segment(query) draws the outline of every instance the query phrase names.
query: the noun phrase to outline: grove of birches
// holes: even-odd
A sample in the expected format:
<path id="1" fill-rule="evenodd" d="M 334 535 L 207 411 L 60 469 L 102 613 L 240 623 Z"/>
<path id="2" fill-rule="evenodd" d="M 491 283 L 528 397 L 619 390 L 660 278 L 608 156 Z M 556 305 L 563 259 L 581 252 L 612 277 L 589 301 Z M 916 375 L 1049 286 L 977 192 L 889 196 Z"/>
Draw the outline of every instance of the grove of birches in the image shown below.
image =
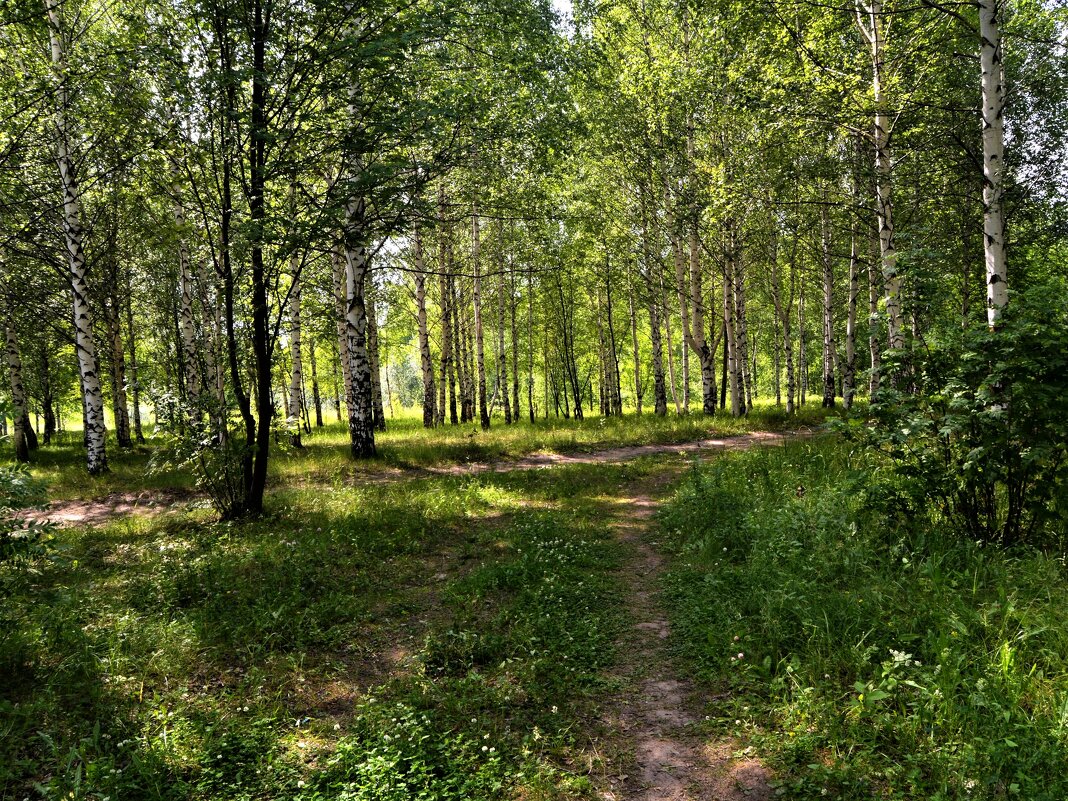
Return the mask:
<path id="1" fill-rule="evenodd" d="M 1068 10 L 1060 0 L 583 0 L 564 5 L 535 0 L 8 0 L 0 4 L 0 316 L 4 331 L 1 454 L 6 509 L 0 547 L 0 605 L 45 581 L 68 535 L 16 508 L 20 491 L 47 474 L 44 493 L 91 499 L 115 471 L 121 461 L 145 476 L 184 475 L 186 498 L 204 499 L 196 525 L 256 526 L 285 519 L 292 492 L 308 490 L 298 461 L 336 430 L 341 457 L 321 496 L 380 473 L 386 436 L 450 437 L 475 449 L 503 431 L 610 431 L 601 444 L 632 444 L 675 419 L 700 432 L 775 429 L 856 466 L 835 478 L 844 504 L 890 528 L 880 565 L 913 565 L 937 528 L 976 559 L 1062 558 L 1068 516 Z M 908 777 L 916 798 L 1041 797 L 999 760 L 975 757 L 995 779 L 966 792 L 929 766 L 869 784 L 856 797 L 894 797 Z M 62 760 L 37 743 L 0 777 L 50 798 L 103 798 L 55 788 Z M 761 478 L 735 479 L 699 465 L 667 515 L 685 533 L 685 509 L 718 481 L 743 497 Z M 845 669 L 854 724 L 897 690 Z M 782 468 L 783 506 L 811 504 L 819 478 L 792 478 L 801 462 Z M 770 760 L 782 795 L 800 798 L 846 784 L 789 784 L 793 762 Z M 446 798 L 391 778 L 366 798 Z M 283 791 L 185 790 L 189 797 L 298 797 L 295 783 Z M 483 796 L 550 798 L 514 776 Z M 813 775 L 840 758 L 816 747 L 802 762 Z M 789 661 L 773 657 L 760 687 L 778 687 Z M 1065 753 L 1065 705 L 1045 735 Z M 735 502 L 707 500 L 710 519 L 736 514 Z M 0 734 L 21 703 L 0 699 Z M 388 462 L 400 473 L 411 468 L 399 449 Z M 1014 701 L 1040 719 L 1039 700 Z M 45 664 L 49 659 L 23 655 L 10 664 Z M 918 669 L 906 653 L 891 670 Z M 813 668 L 814 684 L 838 674 Z M 967 572 L 959 592 L 980 586 Z"/>
<path id="2" fill-rule="evenodd" d="M 7 4 L 3 32 L 3 294 L 12 441 L 19 461 L 63 425 L 83 424 L 87 470 L 107 471 L 109 450 L 144 440 L 146 406 L 156 427 L 185 432 L 201 449 L 237 448 L 241 463 L 227 516 L 261 513 L 273 433 L 284 428 L 299 447 L 302 430 L 336 412 L 348 421 L 353 458 L 372 457 L 387 401 L 421 401 L 425 426 L 506 424 L 537 415 L 745 413 L 761 394 L 786 407 L 874 399 L 883 386 L 919 393 L 924 361 L 982 322 L 995 331 L 1011 296 L 1061 274 L 1066 65 L 1061 12 L 1043 3 L 644 3 L 577 4 L 566 23 L 543 3 L 303 4 L 279 0 L 131 5 L 48 1 Z"/>

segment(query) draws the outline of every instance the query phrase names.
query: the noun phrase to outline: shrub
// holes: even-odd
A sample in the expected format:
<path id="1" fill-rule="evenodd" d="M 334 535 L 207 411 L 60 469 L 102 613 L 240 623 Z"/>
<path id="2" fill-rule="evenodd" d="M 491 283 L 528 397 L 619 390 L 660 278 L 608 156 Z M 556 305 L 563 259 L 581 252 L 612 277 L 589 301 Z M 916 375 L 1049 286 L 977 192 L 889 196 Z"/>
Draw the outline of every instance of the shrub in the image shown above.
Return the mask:
<path id="1" fill-rule="evenodd" d="M 190 471 L 195 478 L 196 486 L 205 492 L 223 520 L 232 520 L 245 508 L 247 499 L 246 475 L 251 454 L 245 443 L 244 431 L 230 430 L 225 437 L 220 437 L 210 426 L 201 425 L 188 425 L 182 430 L 171 430 L 168 445 L 154 458 L 154 468 L 158 470 L 184 469 Z"/>
<path id="2" fill-rule="evenodd" d="M 18 517 L 15 512 L 19 510 L 42 505 L 44 501 L 44 484 L 32 478 L 25 464 L 8 467 L 0 467 L 0 598 L 9 593 L 12 584 L 27 565 L 44 552 L 43 537 L 51 528 L 49 524 L 33 521 Z"/>
<path id="3" fill-rule="evenodd" d="M 900 480 L 898 497 L 919 512 L 929 505 L 972 539 L 1009 545 L 1059 535 L 1055 523 L 1064 520 L 1068 505 L 1068 299 L 1064 286 L 1042 286 L 1015 296 L 996 331 L 976 327 L 954 343 L 934 343 L 924 358 L 914 361 L 912 393 L 889 387 L 881 391 L 870 406 L 875 426 L 852 421 L 850 430 L 891 457 Z"/>

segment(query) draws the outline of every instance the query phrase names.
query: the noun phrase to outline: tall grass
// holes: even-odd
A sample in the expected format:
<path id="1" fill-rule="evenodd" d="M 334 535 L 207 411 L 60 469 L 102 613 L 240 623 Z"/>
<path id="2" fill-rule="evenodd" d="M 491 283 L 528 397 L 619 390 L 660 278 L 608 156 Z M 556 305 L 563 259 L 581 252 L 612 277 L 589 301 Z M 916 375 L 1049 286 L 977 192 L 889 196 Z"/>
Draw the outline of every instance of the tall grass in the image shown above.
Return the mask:
<path id="1" fill-rule="evenodd" d="M 784 795 L 789 798 L 1060 799 L 1068 798 L 1068 594 L 1063 556 L 1031 551 L 1006 552 L 969 542 L 937 520 L 892 522 L 870 505 L 868 489 L 882 480 L 879 463 L 835 441 L 816 441 L 740 454 L 695 468 L 662 518 L 678 555 L 666 584 L 679 649 L 697 676 L 729 699 L 708 706 L 713 723 L 759 746 L 777 770 Z"/>

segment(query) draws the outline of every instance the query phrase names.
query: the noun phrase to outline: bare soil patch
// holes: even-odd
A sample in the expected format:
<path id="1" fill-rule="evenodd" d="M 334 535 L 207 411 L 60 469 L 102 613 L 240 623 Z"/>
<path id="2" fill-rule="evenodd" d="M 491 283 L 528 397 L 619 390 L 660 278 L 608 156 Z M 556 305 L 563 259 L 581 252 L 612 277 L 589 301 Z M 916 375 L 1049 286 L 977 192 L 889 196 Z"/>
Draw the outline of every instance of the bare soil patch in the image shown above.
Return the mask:
<path id="1" fill-rule="evenodd" d="M 607 755 L 607 766 L 599 782 L 600 797 L 606 801 L 764 801 L 772 798 L 768 770 L 756 759 L 736 756 L 737 743 L 728 738 L 706 741 L 694 732 L 698 712 L 708 700 L 688 681 L 676 674 L 668 648 L 670 624 L 658 600 L 658 584 L 664 561 L 648 537 L 658 500 L 678 474 L 678 470 L 661 472 L 630 487 L 612 516 L 611 525 L 633 554 L 623 570 L 628 587 L 628 612 L 633 623 L 619 649 L 623 659 L 613 675 L 623 688 L 601 716 L 609 744 L 598 749 Z M 782 437 L 734 438 L 730 445 L 738 448 Z"/>
<path id="2" fill-rule="evenodd" d="M 21 513 L 24 518 L 50 522 L 62 526 L 84 526 L 105 524 L 115 519 L 133 515 L 153 516 L 183 508 L 189 501 L 205 497 L 187 488 L 114 493 L 95 499 L 75 499 L 51 502 L 44 510 L 27 510 Z"/>

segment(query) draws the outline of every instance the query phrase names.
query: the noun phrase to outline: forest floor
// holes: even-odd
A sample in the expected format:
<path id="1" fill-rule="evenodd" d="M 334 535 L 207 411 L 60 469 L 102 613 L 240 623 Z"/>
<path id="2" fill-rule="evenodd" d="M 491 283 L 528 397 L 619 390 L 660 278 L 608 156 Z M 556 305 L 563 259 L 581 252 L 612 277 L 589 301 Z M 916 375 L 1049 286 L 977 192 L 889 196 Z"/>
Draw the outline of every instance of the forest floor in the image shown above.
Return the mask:
<path id="1" fill-rule="evenodd" d="M 355 467 L 347 472 L 347 480 L 354 485 L 409 480 L 414 477 L 478 475 L 489 472 L 523 471 L 573 465 L 615 464 L 651 456 L 707 456 L 717 452 L 744 449 L 756 444 L 774 444 L 783 442 L 787 438 L 811 436 L 812 428 L 802 428 L 791 432 L 753 431 L 745 434 L 664 444 L 652 443 L 620 446 L 577 453 L 542 452 L 518 458 L 428 466 L 408 466 L 371 470 Z M 191 505 L 203 506 L 205 497 L 191 488 L 177 486 L 109 493 L 100 497 L 74 498 L 53 501 L 46 508 L 22 512 L 23 517 L 45 520 L 64 526 L 98 525 L 126 515 L 152 515 L 185 510 Z"/>
<path id="2" fill-rule="evenodd" d="M 695 422 L 646 421 L 625 436 L 603 425 L 573 424 L 570 431 L 528 431 L 507 444 L 434 453 L 397 449 L 371 470 L 338 457 L 344 443 L 313 435 L 304 451 L 283 450 L 271 476 L 267 517 L 249 524 L 221 524 L 185 477 L 161 472 L 150 447 L 117 457 L 115 475 L 89 486 L 54 452 L 38 471 L 58 479 L 47 517 L 58 524 L 52 555 L 13 596 L 15 626 L 0 642 L 0 718 L 9 736 L 0 756 L 0 799 L 21 797 L 36 781 L 51 795 L 96 799 L 137 793 L 148 798 L 292 797 L 331 798 L 346 781 L 365 788 L 406 787 L 413 798 L 422 781 L 426 798 L 723 799 L 767 797 L 767 773 L 730 737 L 705 738 L 694 724 L 706 713 L 701 690 L 684 677 L 671 651 L 667 614 L 658 600 L 663 567 L 654 512 L 688 466 L 721 452 L 784 442 L 782 433 Z M 426 751 L 397 755 L 388 770 L 375 762 L 407 726 Z M 409 775 L 423 761 L 436 779 Z M 337 768 L 356 751 L 358 764 Z"/>
<path id="3" fill-rule="evenodd" d="M 795 434 L 751 421 L 634 419 L 441 432 L 437 445 L 413 420 L 393 426 L 375 463 L 352 463 L 339 425 L 309 436 L 302 450 L 280 449 L 270 476 L 264 517 L 223 524 L 187 476 L 166 463 L 161 439 L 112 457 L 113 473 L 93 481 L 79 473 L 77 442 L 60 442 L 36 452 L 33 474 L 49 482 L 57 528 L 27 570 L 0 572 L 0 801 L 26 798 L 175 801 L 408 801 L 742 801 L 746 799 L 1064 799 L 1068 778 L 1053 768 L 1068 759 L 1068 590 L 1063 559 L 1040 550 L 1007 552 L 975 546 L 935 520 L 910 527 L 880 511 L 878 491 L 887 477 L 880 456 L 834 436 L 814 436 L 815 414 Z"/>

